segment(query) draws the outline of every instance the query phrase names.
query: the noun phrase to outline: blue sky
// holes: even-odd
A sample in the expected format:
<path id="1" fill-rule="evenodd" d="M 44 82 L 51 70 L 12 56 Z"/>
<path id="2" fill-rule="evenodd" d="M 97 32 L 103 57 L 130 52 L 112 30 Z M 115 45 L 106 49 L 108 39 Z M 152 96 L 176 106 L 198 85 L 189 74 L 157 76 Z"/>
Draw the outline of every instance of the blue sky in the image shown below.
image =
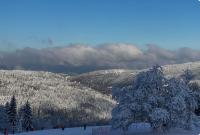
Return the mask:
<path id="1" fill-rule="evenodd" d="M 142 48 L 147 44 L 155 44 L 161 47 L 169 49 L 176 49 L 182 47 L 188 47 L 196 49 L 200 49 L 200 2 L 197 0 L 0 0 L 0 48 L 6 50 L 26 47 L 41 48 L 45 47 L 62 46 L 72 43 L 78 43 L 94 45 L 105 43 L 115 43 L 119 42 L 126 43 L 132 43 Z"/>

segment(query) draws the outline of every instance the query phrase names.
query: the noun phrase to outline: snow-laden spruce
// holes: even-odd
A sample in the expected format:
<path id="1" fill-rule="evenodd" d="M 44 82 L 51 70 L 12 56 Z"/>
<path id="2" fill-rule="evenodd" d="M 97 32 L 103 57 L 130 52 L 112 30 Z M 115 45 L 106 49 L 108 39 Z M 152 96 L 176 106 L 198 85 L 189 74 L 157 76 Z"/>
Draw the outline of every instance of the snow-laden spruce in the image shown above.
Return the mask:
<path id="1" fill-rule="evenodd" d="M 22 107 L 22 126 L 24 130 L 28 131 L 32 130 L 33 126 L 32 120 L 33 122 L 32 116 L 33 118 L 32 114 L 32 110 L 29 102 L 27 100 L 26 104 Z"/>
<path id="2" fill-rule="evenodd" d="M 9 121 L 9 123 L 12 128 L 12 133 L 14 134 L 15 133 L 17 118 L 17 110 L 16 99 L 14 95 L 11 99 L 11 101 L 9 105 L 8 115 Z"/>
<path id="3" fill-rule="evenodd" d="M 122 128 L 123 130 L 127 130 L 129 126 L 133 123 L 138 122 L 149 122 L 154 129 L 162 131 L 174 127 L 178 127 L 187 129 L 191 129 L 194 125 L 193 121 L 195 117 L 194 111 L 197 106 L 197 102 L 195 94 L 189 89 L 188 84 L 191 78 L 191 74 L 187 70 L 179 79 L 175 78 L 168 79 L 164 76 L 163 72 L 162 67 L 158 66 L 154 66 L 153 68 L 146 71 L 141 72 L 136 76 L 136 80 L 134 81 L 133 85 L 120 88 L 113 88 L 113 96 L 117 101 L 117 106 L 113 109 L 112 114 L 112 124 L 113 128 Z"/>

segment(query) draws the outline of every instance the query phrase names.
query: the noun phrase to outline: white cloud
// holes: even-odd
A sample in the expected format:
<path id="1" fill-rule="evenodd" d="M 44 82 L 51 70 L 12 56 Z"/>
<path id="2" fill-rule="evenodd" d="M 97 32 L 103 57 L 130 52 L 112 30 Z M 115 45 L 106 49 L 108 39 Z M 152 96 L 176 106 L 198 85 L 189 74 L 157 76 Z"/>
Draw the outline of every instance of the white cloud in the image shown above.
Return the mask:
<path id="1" fill-rule="evenodd" d="M 6 68 L 13 69 L 16 67 L 27 69 L 38 70 L 46 70 L 53 71 L 55 70 L 59 72 L 60 68 L 58 67 L 66 68 L 66 72 L 70 68 L 72 71 L 75 67 L 77 71 L 80 70 L 84 67 L 85 70 L 91 70 L 106 68 L 145 68 L 153 65 L 154 64 L 167 64 L 180 63 L 200 60 L 200 51 L 196 50 L 193 50 L 189 48 L 181 48 L 175 51 L 164 49 L 154 45 L 148 45 L 146 50 L 142 50 L 135 46 L 131 44 L 105 44 L 97 46 L 90 46 L 75 44 L 76 45 L 71 45 L 63 47 L 58 47 L 41 49 L 27 48 L 13 52 L 6 53 L 2 53 L 0 56 L 1 67 Z M 65 71 L 63 68 L 61 72 Z"/>

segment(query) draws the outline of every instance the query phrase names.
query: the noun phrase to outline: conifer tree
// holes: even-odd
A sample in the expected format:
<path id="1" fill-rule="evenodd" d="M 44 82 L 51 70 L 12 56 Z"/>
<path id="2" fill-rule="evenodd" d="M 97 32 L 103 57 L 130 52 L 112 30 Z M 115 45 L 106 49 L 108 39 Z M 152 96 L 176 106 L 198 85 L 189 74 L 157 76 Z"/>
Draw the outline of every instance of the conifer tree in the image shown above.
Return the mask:
<path id="1" fill-rule="evenodd" d="M 32 110 L 29 102 L 27 101 L 25 105 L 24 104 L 23 112 L 23 116 L 22 120 L 23 118 L 23 123 L 22 124 L 23 128 L 27 131 L 30 131 L 32 128 L 33 127 L 32 122 Z"/>
<path id="2" fill-rule="evenodd" d="M 189 84 L 190 82 L 194 77 L 194 76 L 191 70 L 187 69 L 188 70 L 185 70 L 183 74 L 180 76 L 186 84 Z"/>
<path id="3" fill-rule="evenodd" d="M 10 126 L 11 124 L 12 130 L 12 132 L 14 135 L 16 126 L 17 118 L 17 110 L 16 99 L 14 95 L 13 96 L 10 103 L 8 112 L 9 122 Z"/>

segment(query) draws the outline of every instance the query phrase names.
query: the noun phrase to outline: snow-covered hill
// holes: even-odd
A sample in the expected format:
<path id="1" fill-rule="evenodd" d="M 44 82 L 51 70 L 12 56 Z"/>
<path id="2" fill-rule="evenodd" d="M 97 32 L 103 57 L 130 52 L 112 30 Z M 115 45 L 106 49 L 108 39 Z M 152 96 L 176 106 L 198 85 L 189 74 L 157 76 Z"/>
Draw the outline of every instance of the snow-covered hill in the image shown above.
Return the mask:
<path id="1" fill-rule="evenodd" d="M 34 121 L 38 127 L 51 128 L 56 125 L 63 123 L 67 126 L 71 126 L 82 125 L 85 123 L 89 124 L 103 123 L 108 122 L 111 117 L 111 111 L 115 104 L 115 101 L 111 99 L 110 93 L 113 85 L 122 85 L 133 83 L 133 79 L 137 73 L 138 73 L 142 70 L 128 70 L 117 69 L 113 70 L 104 70 L 87 73 L 76 76 L 70 76 L 62 74 L 58 74 L 47 72 L 41 72 L 27 71 L 15 70 L 11 71 L 5 70 L 0 70 L 0 104 L 4 105 L 8 101 L 9 101 L 12 95 L 15 94 L 17 99 L 18 108 L 28 100 L 31 104 L 33 109 L 34 117 Z M 180 74 L 187 69 L 191 69 L 195 75 L 195 81 L 200 81 L 200 62 L 192 62 L 194 63 L 189 63 L 172 65 L 164 66 L 164 73 L 170 76 L 175 76 Z"/>
<path id="2" fill-rule="evenodd" d="M 116 84 L 125 84 L 128 78 L 132 78 L 130 79 L 133 80 L 133 76 L 140 71 L 134 70 L 118 69 L 115 69 L 111 70 L 103 70 L 86 73 L 79 75 L 75 76 L 71 76 L 69 79 L 72 81 L 74 81 L 79 82 L 84 85 L 92 88 L 99 91 L 100 92 L 104 94 L 110 94 L 112 89 L 112 86 Z M 129 80 L 128 81 L 129 83 Z"/>
<path id="3" fill-rule="evenodd" d="M 136 70 L 118 69 L 114 69 L 112 70 L 103 70 L 86 73 L 79 75 L 70 77 L 69 79 L 73 81 L 77 81 L 86 86 L 88 86 L 101 92 L 105 94 L 111 94 L 111 90 L 113 85 L 123 86 L 128 84 L 133 83 L 134 78 L 136 74 L 144 70 Z M 189 62 L 191 63 L 177 64 L 163 66 L 164 72 L 167 76 L 177 76 L 183 73 L 186 69 L 191 69 L 195 76 L 194 81 L 200 82 L 200 62 Z"/>
<path id="4" fill-rule="evenodd" d="M 107 122 L 111 117 L 111 111 L 115 103 L 109 96 L 104 95 L 97 91 L 93 89 L 87 87 L 75 82 L 68 81 L 69 76 L 61 74 L 57 74 L 46 72 L 22 71 L 18 70 L 12 71 L 0 70 L 0 104 L 3 105 L 10 100 L 12 95 L 14 94 L 17 100 L 18 108 L 28 100 L 29 100 L 33 109 L 34 117 L 34 122 L 39 128 L 44 127 L 51 128 L 62 123 L 63 124 L 71 126 L 84 124 L 85 123 L 98 123 Z"/>

